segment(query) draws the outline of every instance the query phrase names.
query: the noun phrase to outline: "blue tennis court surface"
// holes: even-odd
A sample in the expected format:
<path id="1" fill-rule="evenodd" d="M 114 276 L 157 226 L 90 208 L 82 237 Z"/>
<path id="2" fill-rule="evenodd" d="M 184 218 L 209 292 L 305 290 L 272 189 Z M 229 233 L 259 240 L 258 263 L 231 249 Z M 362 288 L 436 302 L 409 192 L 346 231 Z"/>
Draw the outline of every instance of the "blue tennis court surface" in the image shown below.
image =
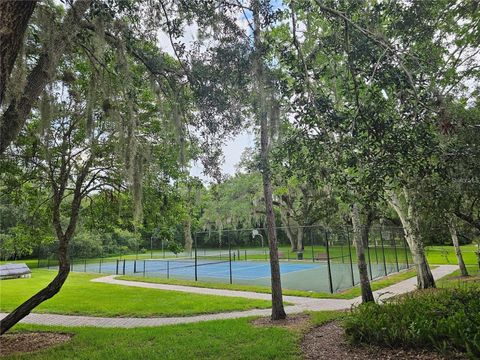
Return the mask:
<path id="1" fill-rule="evenodd" d="M 270 277 L 270 264 L 266 262 L 252 261 L 238 261 L 231 264 L 232 275 L 235 279 L 252 280 Z M 197 276 L 202 278 L 206 277 L 211 278 L 222 278 L 229 279 L 230 275 L 230 264 L 227 262 L 224 263 L 212 264 L 199 264 L 197 268 Z M 282 274 L 290 273 L 318 268 L 318 266 L 313 264 L 281 264 L 280 269 Z M 177 263 L 171 263 L 169 270 L 169 275 L 177 275 L 190 277 L 195 275 L 195 267 L 177 267 Z M 149 263 L 146 266 L 146 271 L 148 274 L 161 273 L 165 273 L 166 269 L 155 269 L 155 267 L 149 270 Z"/>
<path id="2" fill-rule="evenodd" d="M 126 275 L 142 277 L 165 278 L 239 284 L 249 285 L 270 286 L 270 262 L 261 260 L 240 260 L 230 262 L 227 258 L 215 259 L 197 258 L 197 267 L 193 258 L 154 259 L 140 260 L 106 260 L 76 261 L 72 266 L 72 271 L 93 273 Z M 332 262 L 329 267 L 327 261 L 305 262 L 292 261 L 288 262 L 282 261 L 280 266 L 282 286 L 286 289 L 303 290 L 317 292 L 336 292 L 352 287 L 359 282 L 358 268 L 355 264 Z M 405 264 L 401 263 L 396 264 L 392 263 L 372 263 L 369 267 L 369 276 L 374 279 L 409 267 Z"/>
<path id="3" fill-rule="evenodd" d="M 96 263 L 74 264 L 72 271 L 81 271 L 112 274 L 118 274 L 146 276 L 179 276 L 183 278 L 195 278 L 195 264 L 194 260 L 179 260 L 173 259 L 169 261 L 165 260 L 131 260 Z M 226 261 L 217 263 L 199 260 L 197 263 L 197 277 L 221 278 L 230 279 L 230 272 L 235 279 L 252 280 L 270 277 L 270 266 L 269 262 L 259 261 L 232 261 L 230 270 L 230 262 Z M 282 263 L 280 267 L 281 273 L 284 274 L 315 269 L 320 265 L 314 264 Z"/>

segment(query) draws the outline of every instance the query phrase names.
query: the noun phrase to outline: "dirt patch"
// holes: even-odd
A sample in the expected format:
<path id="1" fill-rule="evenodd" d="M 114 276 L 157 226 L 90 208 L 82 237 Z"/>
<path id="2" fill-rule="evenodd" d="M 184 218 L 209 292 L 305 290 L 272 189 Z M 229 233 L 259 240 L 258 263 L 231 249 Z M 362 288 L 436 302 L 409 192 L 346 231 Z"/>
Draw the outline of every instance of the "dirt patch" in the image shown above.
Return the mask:
<path id="1" fill-rule="evenodd" d="M 252 325 L 259 327 L 268 327 L 275 326 L 295 330 L 302 330 L 308 328 L 310 325 L 310 316 L 307 314 L 297 314 L 295 315 L 289 315 L 286 319 L 282 320 L 271 320 L 271 318 L 265 317 L 260 318 L 252 320 Z"/>
<path id="2" fill-rule="evenodd" d="M 6 356 L 15 353 L 28 353 L 52 347 L 70 340 L 74 334 L 49 332 L 22 332 L 18 333 L 5 334 L 0 337 L 0 357 Z"/>
<path id="3" fill-rule="evenodd" d="M 424 350 L 410 350 L 386 348 L 377 346 L 359 346 L 349 344 L 345 337 L 345 333 L 343 328 L 339 322 L 336 321 L 317 327 L 306 333 L 302 342 L 301 346 L 305 359 L 310 360 L 318 360 L 322 359 L 335 360 L 343 359 L 362 360 L 366 359 L 403 360 L 436 360 L 459 359 L 465 359 L 460 355 L 456 356 L 450 355 L 447 357 L 435 352 Z"/>

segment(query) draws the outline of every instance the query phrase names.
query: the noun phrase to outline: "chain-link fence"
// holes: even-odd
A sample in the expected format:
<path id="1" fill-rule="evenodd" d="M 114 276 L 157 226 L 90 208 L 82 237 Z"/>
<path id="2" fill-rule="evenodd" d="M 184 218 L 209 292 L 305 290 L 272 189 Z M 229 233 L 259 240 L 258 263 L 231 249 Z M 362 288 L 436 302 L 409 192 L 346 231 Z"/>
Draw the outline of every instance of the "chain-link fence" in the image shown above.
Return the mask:
<path id="1" fill-rule="evenodd" d="M 270 286 L 270 272 L 268 238 L 265 228 L 197 232 L 193 234 L 191 249 L 172 248 L 171 242 L 152 238 L 127 253 L 117 256 L 111 256 L 105 251 L 99 256 L 81 257 L 81 252 L 75 250 L 75 243 L 71 244 L 70 253 L 72 271 L 182 279 L 199 281 L 233 283 L 249 285 Z M 356 252 L 353 240 L 353 229 L 349 227 L 326 228 L 319 226 L 304 227 L 276 228 L 277 233 L 282 285 L 287 289 L 334 293 L 356 285 L 359 281 Z M 367 266 L 370 279 L 374 279 L 407 269 L 412 266 L 413 262 L 405 240 L 402 228 L 390 227 L 371 227 L 368 232 L 368 237 L 364 237 Z M 55 243 L 50 248 L 42 249 L 38 267 L 56 268 Z M 180 236 L 176 242 L 185 241 Z"/>

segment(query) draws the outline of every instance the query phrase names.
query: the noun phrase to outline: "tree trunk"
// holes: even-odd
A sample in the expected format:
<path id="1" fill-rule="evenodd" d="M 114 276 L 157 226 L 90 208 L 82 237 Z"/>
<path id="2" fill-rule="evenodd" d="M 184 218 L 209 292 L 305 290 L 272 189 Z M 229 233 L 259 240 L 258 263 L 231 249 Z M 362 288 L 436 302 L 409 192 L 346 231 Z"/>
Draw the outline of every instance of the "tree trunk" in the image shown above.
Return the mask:
<path id="1" fill-rule="evenodd" d="M 420 235 L 419 225 L 415 207 L 410 196 L 409 190 L 403 189 L 407 209 L 405 210 L 397 195 L 393 191 L 389 192 L 389 202 L 396 212 L 400 219 L 404 230 L 405 236 L 413 257 L 417 273 L 417 285 L 419 289 L 434 288 L 435 286 L 435 282 L 426 258 L 424 249 L 424 245 Z"/>
<path id="2" fill-rule="evenodd" d="M 33 309 L 45 301 L 51 298 L 59 292 L 68 276 L 70 269 L 70 265 L 68 261 L 60 265 L 58 273 L 52 281 L 44 288 L 19 306 L 0 321 L 0 335 L 5 333 L 22 319 L 28 315 Z"/>
<path id="3" fill-rule="evenodd" d="M 365 257 L 364 240 L 364 231 L 361 220 L 360 212 L 357 204 L 353 204 L 351 211 L 351 216 L 353 227 L 353 238 L 357 256 L 357 263 L 359 272 L 362 301 L 363 303 L 370 302 L 375 302 L 374 297 L 372 292 L 368 275 L 367 265 Z"/>
<path id="4" fill-rule="evenodd" d="M 19 98 L 12 100 L 0 118 L 0 154 L 2 154 L 13 140 L 17 137 L 30 113 L 32 107 L 46 86 L 52 79 L 61 57 L 67 46 L 75 37 L 78 33 L 80 28 L 80 19 L 90 6 L 91 0 L 77 0 L 67 14 L 59 30 L 55 32 L 52 41 L 55 45 L 50 52 L 46 50 L 40 55 L 36 64 L 28 75 L 25 87 Z M 2 0 L 1 4 L 5 4 Z"/>
<path id="5" fill-rule="evenodd" d="M 0 106 L 2 105 L 4 98 L 7 83 L 14 66 L 18 54 L 22 46 L 23 42 L 24 34 L 27 28 L 29 20 L 35 8 L 37 1 L 0 1 Z"/>
<path id="6" fill-rule="evenodd" d="M 0 335 L 2 335 L 26 316 L 36 307 L 45 301 L 51 298 L 58 293 L 67 279 L 70 269 L 70 263 L 68 255 L 68 246 L 71 239 L 73 238 L 78 220 L 80 207 L 83 197 L 87 193 L 83 186 L 85 179 L 88 174 L 92 160 L 92 156 L 85 162 L 75 182 L 75 186 L 73 194 L 73 199 L 71 200 L 69 221 L 65 231 L 63 230 L 61 212 L 62 202 L 65 198 L 65 193 L 71 173 L 70 174 L 71 167 L 67 165 L 67 161 L 71 159 L 71 153 L 65 152 L 61 154 L 67 160 L 62 162 L 58 179 L 54 178 L 53 172 L 49 173 L 53 195 L 52 198 L 52 224 L 59 242 L 58 251 L 59 270 L 56 276 L 48 285 L 19 306 L 0 321 Z M 67 151 L 66 145 L 62 150 Z M 53 166 L 50 162 L 49 166 Z"/>
<path id="7" fill-rule="evenodd" d="M 268 120 L 267 115 L 263 63 L 262 65 L 263 54 L 263 47 L 260 37 L 260 29 L 261 25 L 260 18 L 260 5 L 259 0 L 252 0 L 252 8 L 254 23 L 254 44 L 255 48 L 254 59 L 254 69 L 256 93 L 256 103 L 255 109 L 257 120 L 260 126 L 261 158 L 261 169 L 266 210 L 267 230 L 269 245 L 271 276 L 272 306 L 272 320 L 286 319 L 286 314 L 284 309 L 283 302 L 277 240 L 275 225 L 276 226 L 275 216 L 273 206 L 273 200 L 270 169 L 268 158 L 269 147 L 268 140 Z"/>
<path id="8" fill-rule="evenodd" d="M 287 214 L 285 214 L 285 209 L 284 211 L 280 205 L 279 209 L 282 222 L 283 226 L 285 227 L 285 231 L 291 245 L 291 251 L 296 253 L 297 249 L 297 242 L 295 238 L 295 236 L 292 230 L 289 219 Z"/>
<path id="9" fill-rule="evenodd" d="M 0 335 L 4 334 L 8 330 L 31 312 L 32 310 L 43 302 L 51 298 L 58 293 L 67 279 L 70 269 L 70 264 L 68 256 L 68 246 L 69 242 L 73 236 L 78 218 L 78 215 L 82 197 L 80 193 L 81 183 L 77 184 L 77 190 L 72 203 L 72 208 L 69 225 L 64 233 L 61 229 L 60 209 L 63 196 L 56 194 L 54 197 L 53 222 L 59 241 L 58 254 L 59 266 L 59 270 L 55 278 L 45 287 L 22 304 L 0 321 Z"/>
<path id="10" fill-rule="evenodd" d="M 298 251 L 302 251 L 303 253 L 304 249 L 303 239 L 304 237 L 304 228 L 301 226 L 300 225 L 297 229 L 297 247 Z"/>
<path id="11" fill-rule="evenodd" d="M 185 244 L 185 250 L 187 253 L 191 253 L 193 241 L 191 233 L 191 221 L 190 216 L 188 219 L 183 222 L 184 238 Z"/>
<path id="12" fill-rule="evenodd" d="M 454 216 L 450 214 L 447 214 L 448 219 L 447 220 L 449 229 L 458 263 L 462 276 L 467 276 L 469 275 L 465 264 L 463 258 L 459 243 L 459 242 L 455 220 Z"/>

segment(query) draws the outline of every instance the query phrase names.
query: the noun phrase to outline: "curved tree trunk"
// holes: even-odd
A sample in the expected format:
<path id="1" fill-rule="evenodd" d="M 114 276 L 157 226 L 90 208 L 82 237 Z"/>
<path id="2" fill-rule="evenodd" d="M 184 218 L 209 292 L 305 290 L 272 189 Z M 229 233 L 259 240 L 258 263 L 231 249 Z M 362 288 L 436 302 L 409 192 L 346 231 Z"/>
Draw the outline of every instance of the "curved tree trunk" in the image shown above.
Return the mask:
<path id="1" fill-rule="evenodd" d="M 19 52 L 22 47 L 24 35 L 28 25 L 31 16 L 35 8 L 37 1 L 0 1 L 0 105 L 2 105 L 8 80 L 12 71 Z"/>
<path id="2" fill-rule="evenodd" d="M 67 278 L 70 270 L 70 265 L 68 260 L 66 261 L 60 261 L 59 270 L 55 277 L 48 285 L 22 304 L 0 321 L 0 336 L 6 332 L 12 327 L 29 314 L 32 310 L 45 301 L 53 297 L 59 292 Z"/>
<path id="3" fill-rule="evenodd" d="M 397 195 L 393 191 L 389 193 L 389 202 L 396 212 L 400 219 L 405 232 L 405 236 L 413 257 L 417 273 L 417 285 L 419 289 L 434 288 L 435 286 L 435 282 L 425 255 L 424 245 L 420 235 L 419 225 L 415 207 L 413 203 L 408 190 L 404 188 L 403 190 L 406 205 L 403 205 Z"/>
<path id="4" fill-rule="evenodd" d="M 70 264 L 68 256 L 68 245 L 74 234 L 78 218 L 82 197 L 81 188 L 85 174 L 81 180 L 77 181 L 75 193 L 72 203 L 70 219 L 67 229 L 63 232 L 61 224 L 60 208 L 62 204 L 64 189 L 65 185 L 62 185 L 63 190 L 55 191 L 53 199 L 54 204 L 53 215 L 53 223 L 59 242 L 58 252 L 59 270 L 55 278 L 45 287 L 22 304 L 0 321 L 0 335 L 4 333 L 26 316 L 36 307 L 45 301 L 51 298 L 59 292 L 67 278 L 70 270 Z"/>
<path id="5" fill-rule="evenodd" d="M 462 276 L 467 276 L 469 275 L 465 264 L 463 258 L 459 243 L 458 235 L 454 217 L 453 216 L 453 215 L 448 214 L 448 226 L 452 240 L 452 241 L 457 259 L 458 265 L 460 269 Z"/>
<path id="6" fill-rule="evenodd" d="M 64 146 L 61 155 L 63 159 L 57 177 L 52 171 L 48 174 L 51 184 L 53 196 L 52 197 L 52 224 L 59 242 L 58 251 L 59 270 L 57 275 L 48 285 L 19 306 L 0 321 L 0 335 L 2 335 L 30 313 L 32 310 L 43 302 L 51 298 L 58 293 L 67 279 L 70 269 L 70 264 L 68 252 L 68 246 L 71 239 L 73 238 L 78 220 L 81 203 L 83 198 L 89 192 L 83 186 L 93 160 L 92 156 L 88 158 L 80 169 L 74 184 L 73 197 L 70 204 L 69 221 L 64 231 L 62 225 L 62 218 L 61 213 L 62 203 L 65 199 L 65 192 L 68 185 L 68 181 L 71 177 L 71 166 L 67 166 L 67 162 L 72 161 L 71 152 L 71 148 Z M 48 165 L 51 167 L 52 163 Z"/>
<path id="7" fill-rule="evenodd" d="M 362 298 L 363 303 L 369 302 L 373 302 L 374 300 L 373 292 L 372 292 L 368 275 L 367 265 L 365 257 L 364 240 L 365 229 L 362 225 L 360 212 L 357 204 L 353 204 L 351 211 L 351 216 L 353 227 L 353 237 L 354 243 L 356 250 L 358 270 L 359 270 L 361 292 Z M 368 238 L 368 232 L 367 235 Z"/>

